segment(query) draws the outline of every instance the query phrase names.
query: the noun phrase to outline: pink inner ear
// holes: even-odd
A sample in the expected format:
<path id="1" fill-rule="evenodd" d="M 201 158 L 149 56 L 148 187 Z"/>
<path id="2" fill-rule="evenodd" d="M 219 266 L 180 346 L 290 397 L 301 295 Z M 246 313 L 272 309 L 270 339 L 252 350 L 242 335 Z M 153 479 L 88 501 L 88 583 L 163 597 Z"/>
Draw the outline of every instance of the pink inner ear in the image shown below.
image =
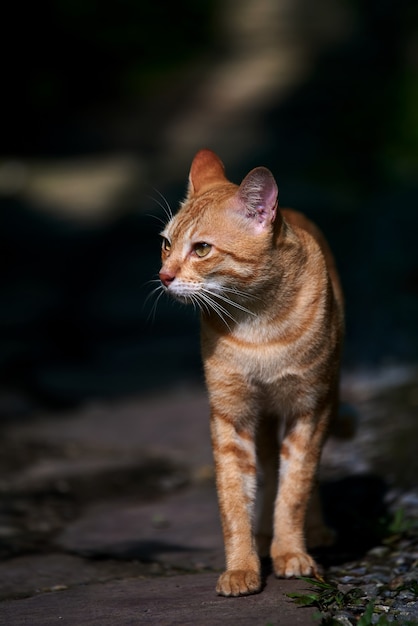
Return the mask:
<path id="1" fill-rule="evenodd" d="M 195 156 L 192 163 L 189 176 L 189 182 L 190 184 L 189 193 L 198 193 L 218 182 L 223 182 L 226 180 L 224 166 L 222 162 L 216 154 L 210 150 L 205 149 L 198 152 Z"/>
<path id="2" fill-rule="evenodd" d="M 278 190 L 274 177 L 268 169 L 263 167 L 258 167 L 251 171 L 243 180 L 238 191 L 238 196 L 245 209 L 246 216 L 254 220 L 261 228 L 265 228 L 275 220 L 277 210 Z"/>

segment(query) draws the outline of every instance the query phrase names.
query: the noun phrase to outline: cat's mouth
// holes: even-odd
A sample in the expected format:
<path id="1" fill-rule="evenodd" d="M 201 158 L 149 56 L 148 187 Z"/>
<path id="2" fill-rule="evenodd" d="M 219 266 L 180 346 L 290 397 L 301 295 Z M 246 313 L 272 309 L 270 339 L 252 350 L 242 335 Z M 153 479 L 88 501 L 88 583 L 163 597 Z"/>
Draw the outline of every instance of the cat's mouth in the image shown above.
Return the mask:
<path id="1" fill-rule="evenodd" d="M 174 280 L 170 285 L 164 287 L 165 291 L 171 296 L 183 302 L 193 302 L 193 299 L 199 296 L 202 286 L 198 284 L 183 283 L 178 280 Z"/>
<path id="2" fill-rule="evenodd" d="M 166 289 L 166 291 L 170 296 L 178 301 L 183 303 L 185 304 L 189 304 L 193 302 L 193 296 L 190 294 L 178 293 L 171 289 Z"/>
<path id="3" fill-rule="evenodd" d="M 177 300 L 185 304 L 191 304 L 203 313 L 215 313 L 229 326 L 230 322 L 235 322 L 239 313 L 252 316 L 255 315 L 252 311 L 235 299 L 241 293 L 238 289 L 224 286 L 224 287 L 218 283 L 184 283 L 177 279 L 172 281 L 169 285 L 164 287 L 165 291 Z"/>

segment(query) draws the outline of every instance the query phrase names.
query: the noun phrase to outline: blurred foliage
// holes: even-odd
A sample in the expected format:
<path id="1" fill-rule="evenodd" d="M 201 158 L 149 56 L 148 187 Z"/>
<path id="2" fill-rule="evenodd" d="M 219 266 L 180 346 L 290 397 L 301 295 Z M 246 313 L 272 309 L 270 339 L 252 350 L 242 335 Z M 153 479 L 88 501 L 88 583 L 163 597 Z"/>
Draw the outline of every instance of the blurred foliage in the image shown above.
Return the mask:
<path id="1" fill-rule="evenodd" d="M 2 67 L 2 117 L 0 121 L 2 153 L 29 154 L 112 149 L 108 139 L 84 120 L 83 135 L 76 144 L 81 118 L 108 113 L 118 106 L 135 108 L 139 119 L 142 105 L 156 95 L 161 102 L 191 65 L 214 58 L 229 46 L 222 28 L 222 6 L 218 0 L 179 0 L 174 3 L 163 0 L 146 1 L 126 0 L 116 3 L 105 0 L 51 0 L 38 3 L 7 3 L 3 9 L 0 48 L 5 62 Z M 338 4 L 349 6 L 347 32 L 322 53 L 298 98 L 290 97 L 284 107 L 273 104 L 271 130 L 272 141 L 280 140 L 280 120 L 289 127 L 287 142 L 290 160 L 301 173 L 353 183 L 368 181 L 371 188 L 379 175 L 390 178 L 412 178 L 418 171 L 418 4 L 408 0 L 386 1 L 339 0 Z M 302 3 L 300 10 L 300 30 L 307 27 Z M 300 132 L 303 145 L 297 140 Z"/>
<path id="2" fill-rule="evenodd" d="M 160 359 L 170 338 L 189 337 L 193 312 L 172 308 L 161 299 L 152 338 L 142 306 L 148 292 L 144 285 L 159 269 L 157 225 L 150 225 L 144 217 L 148 209 L 141 185 L 164 185 L 165 172 L 160 168 L 168 141 L 173 141 L 171 157 L 178 152 L 173 127 L 190 115 L 196 125 L 205 124 L 205 116 L 193 115 L 201 104 L 205 111 L 215 99 L 203 102 L 202 87 L 213 85 L 216 71 L 234 68 L 234 60 L 248 61 L 259 40 L 250 40 L 252 29 L 234 30 L 234 12 L 239 3 L 210 0 L 147 0 L 46 0 L 32 4 L 15 1 L 2 6 L 0 53 L 3 61 L 1 77 L 0 158 L 18 166 L 29 159 L 132 152 L 144 166 L 140 182 L 135 179 L 137 214 L 131 215 L 120 203 L 121 217 L 97 230 L 64 223 L 43 215 L 26 195 L 0 197 L 0 239 L 7 256 L 3 268 L 0 321 L 0 368 L 6 380 L 34 392 L 59 386 L 55 379 L 77 378 L 62 395 L 71 395 L 78 384 L 87 396 L 94 389 L 134 389 L 140 369 L 144 380 L 159 379 L 163 361 L 172 377 L 170 359 Z M 227 166 L 232 181 L 262 163 L 277 174 L 281 201 L 307 212 L 323 229 L 334 250 L 344 286 L 347 305 L 347 363 L 374 363 L 416 360 L 418 344 L 418 261 L 416 241 L 418 182 L 418 3 L 407 0 L 329 0 L 346 21 L 339 31 L 310 48 L 316 22 L 327 21 L 325 0 L 314 10 L 308 0 L 286 1 L 282 28 L 289 45 L 311 53 L 305 74 L 284 93 L 280 88 L 254 103 L 243 103 L 243 123 L 250 126 L 250 141 L 242 143 L 239 104 L 222 119 L 223 106 L 207 129 L 208 145 L 216 150 L 216 135 L 231 148 Z M 183 192 L 185 178 L 161 189 L 173 207 Z M 181 367 L 199 371 L 198 346 L 195 342 Z M 193 127 L 180 124 L 178 134 L 187 129 L 193 140 Z M 243 72 L 244 82 L 259 79 Z M 286 24 L 286 11 L 292 11 L 292 19 Z M 73 370 L 60 375 L 60 366 Z M 91 371 L 98 381 L 88 382 Z M 269 3 L 259 2 L 262 11 Z"/>
<path id="3" fill-rule="evenodd" d="M 106 0 L 52 0 L 39 3 L 8 3 L 2 10 L 3 33 L 0 48 L 3 59 L 7 59 L 2 68 L 3 92 L 7 94 L 2 103 L 2 152 L 27 153 L 48 150 L 48 146 L 42 137 L 57 120 L 61 126 L 74 127 L 74 119 L 90 108 L 104 109 L 131 98 L 141 100 L 160 79 L 198 58 L 213 38 L 216 1 L 212 0 L 178 0 L 174 3 L 163 0 L 146 1 L 122 0 L 117 3 Z"/>
<path id="4" fill-rule="evenodd" d="M 401 177 L 416 178 L 418 171 L 418 41 L 415 62 L 417 67 L 405 67 L 394 82 L 393 89 L 396 95 L 395 100 L 395 109 L 389 121 L 388 127 L 388 140 L 384 156 L 387 170 L 393 167 L 396 173 Z"/>
<path id="5" fill-rule="evenodd" d="M 284 109 L 296 106 L 294 114 L 300 121 L 300 132 L 311 139 L 308 143 L 315 151 L 304 174 L 327 182 L 339 181 L 347 189 L 358 186 L 362 193 L 375 192 L 379 185 L 406 180 L 416 183 L 418 179 L 418 5 L 408 0 L 378 2 L 374 1 L 344 0 L 350 6 L 352 13 L 350 35 L 342 38 L 336 45 L 327 47 L 316 63 L 314 71 L 303 88 L 304 98 L 289 99 Z M 303 154 L 299 143 L 296 158 Z"/>

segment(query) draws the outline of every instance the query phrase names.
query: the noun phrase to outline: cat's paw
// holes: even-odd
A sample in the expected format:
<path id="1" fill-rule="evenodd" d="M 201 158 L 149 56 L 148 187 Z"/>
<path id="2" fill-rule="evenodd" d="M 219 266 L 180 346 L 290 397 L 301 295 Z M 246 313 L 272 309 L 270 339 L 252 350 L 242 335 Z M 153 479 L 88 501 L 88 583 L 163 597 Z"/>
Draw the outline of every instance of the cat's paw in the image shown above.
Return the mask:
<path id="1" fill-rule="evenodd" d="M 283 553 L 273 557 L 273 565 L 275 574 L 277 577 L 288 578 L 304 576 L 314 576 L 318 575 L 318 570 L 315 561 L 306 553 L 301 551 L 295 552 Z"/>
<path id="2" fill-rule="evenodd" d="M 261 578 L 259 572 L 252 570 L 228 570 L 220 576 L 216 588 L 217 595 L 230 596 L 238 596 L 254 594 L 260 591 L 261 587 Z"/>

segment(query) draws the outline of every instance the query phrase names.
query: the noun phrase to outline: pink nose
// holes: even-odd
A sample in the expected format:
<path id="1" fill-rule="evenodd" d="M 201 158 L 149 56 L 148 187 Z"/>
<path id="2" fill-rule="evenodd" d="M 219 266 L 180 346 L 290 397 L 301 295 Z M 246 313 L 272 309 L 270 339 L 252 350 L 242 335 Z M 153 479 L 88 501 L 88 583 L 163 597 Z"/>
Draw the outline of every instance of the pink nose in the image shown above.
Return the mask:
<path id="1" fill-rule="evenodd" d="M 174 274 L 167 273 L 169 272 L 160 271 L 159 276 L 161 281 L 165 287 L 167 287 L 172 283 L 175 278 Z"/>

